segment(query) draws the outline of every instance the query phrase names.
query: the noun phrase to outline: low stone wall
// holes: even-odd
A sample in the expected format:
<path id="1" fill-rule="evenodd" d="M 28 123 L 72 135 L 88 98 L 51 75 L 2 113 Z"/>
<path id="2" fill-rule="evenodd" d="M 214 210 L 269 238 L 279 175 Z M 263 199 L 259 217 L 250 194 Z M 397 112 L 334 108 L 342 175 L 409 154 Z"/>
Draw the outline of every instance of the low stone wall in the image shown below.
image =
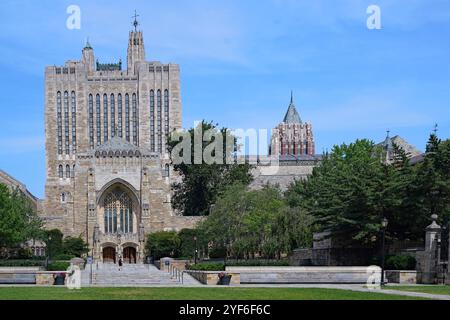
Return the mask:
<path id="1" fill-rule="evenodd" d="M 417 284 L 417 271 L 411 270 L 386 270 L 385 273 L 386 278 L 388 282 L 388 283 L 409 284 Z"/>
<path id="2" fill-rule="evenodd" d="M 0 284 L 25 284 L 48 285 L 54 285 L 54 275 L 57 274 L 66 273 L 66 271 L 41 271 L 39 267 L 0 267 Z"/>
<path id="3" fill-rule="evenodd" d="M 240 283 L 253 284 L 273 284 L 321 283 L 366 284 L 369 277 L 375 272 L 376 279 L 381 279 L 381 268 L 377 267 L 367 268 L 369 267 L 226 267 L 226 272 L 240 274 Z"/>
<path id="4" fill-rule="evenodd" d="M 219 280 L 219 276 L 218 278 L 219 273 L 224 272 L 222 271 L 202 271 L 192 270 L 188 270 L 184 272 L 186 272 L 201 283 L 207 285 L 217 285 Z M 230 285 L 239 285 L 240 283 L 240 274 L 236 272 L 225 272 L 229 275 L 231 275 L 231 278 Z"/>

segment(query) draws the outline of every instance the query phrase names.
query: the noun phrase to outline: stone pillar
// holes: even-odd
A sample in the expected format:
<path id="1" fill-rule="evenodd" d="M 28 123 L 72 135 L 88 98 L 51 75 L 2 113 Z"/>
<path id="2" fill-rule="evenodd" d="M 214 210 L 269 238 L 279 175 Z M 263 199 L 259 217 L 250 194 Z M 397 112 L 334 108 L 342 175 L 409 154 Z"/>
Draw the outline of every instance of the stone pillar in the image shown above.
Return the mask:
<path id="1" fill-rule="evenodd" d="M 430 217 L 432 218 L 432 222 L 426 229 L 425 243 L 425 247 L 424 252 L 417 256 L 419 266 L 418 271 L 421 272 L 421 283 L 428 284 L 435 284 L 437 279 L 438 264 L 438 260 L 439 254 L 437 251 L 438 247 L 437 248 L 438 241 L 441 237 L 441 228 L 436 222 L 438 216 L 434 214 Z"/>

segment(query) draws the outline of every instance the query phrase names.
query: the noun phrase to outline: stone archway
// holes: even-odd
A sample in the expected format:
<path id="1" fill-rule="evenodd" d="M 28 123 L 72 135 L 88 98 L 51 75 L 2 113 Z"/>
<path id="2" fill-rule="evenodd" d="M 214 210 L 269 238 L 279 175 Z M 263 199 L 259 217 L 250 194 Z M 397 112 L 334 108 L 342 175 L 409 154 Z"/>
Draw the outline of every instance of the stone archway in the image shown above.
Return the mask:
<path id="1" fill-rule="evenodd" d="M 116 263 L 116 251 L 115 247 L 111 246 L 107 246 L 102 249 L 102 254 L 103 262 L 106 263 Z"/>
<path id="2" fill-rule="evenodd" d="M 137 251 L 135 247 L 131 246 L 128 246 L 123 248 L 123 261 L 126 263 L 135 264 L 137 261 Z"/>

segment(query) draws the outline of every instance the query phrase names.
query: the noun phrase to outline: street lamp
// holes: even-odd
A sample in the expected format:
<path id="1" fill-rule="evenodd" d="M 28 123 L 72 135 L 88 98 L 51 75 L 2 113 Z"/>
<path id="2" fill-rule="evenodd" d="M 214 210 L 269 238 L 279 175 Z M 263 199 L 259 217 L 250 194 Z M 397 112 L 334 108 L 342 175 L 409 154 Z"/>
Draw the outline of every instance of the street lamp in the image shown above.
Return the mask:
<path id="1" fill-rule="evenodd" d="M 384 217 L 381 223 L 382 229 L 382 250 L 381 269 L 381 285 L 384 285 L 385 283 L 384 278 L 385 260 L 385 236 L 388 223 L 388 221 L 386 217 Z"/>
<path id="2" fill-rule="evenodd" d="M 193 236 L 195 237 L 193 238 L 195 243 L 194 259 L 194 264 L 198 263 L 197 262 L 197 251 L 198 253 L 197 244 L 197 236 Z"/>

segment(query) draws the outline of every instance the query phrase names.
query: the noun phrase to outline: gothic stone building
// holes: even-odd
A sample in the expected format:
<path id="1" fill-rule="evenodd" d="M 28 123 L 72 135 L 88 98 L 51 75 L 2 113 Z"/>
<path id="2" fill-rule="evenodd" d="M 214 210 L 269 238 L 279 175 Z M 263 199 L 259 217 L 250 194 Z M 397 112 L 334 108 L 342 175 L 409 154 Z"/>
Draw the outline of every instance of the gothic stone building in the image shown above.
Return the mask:
<path id="1" fill-rule="evenodd" d="M 276 156 L 300 156 L 304 155 L 311 156 L 315 156 L 315 145 L 311 123 L 305 122 L 302 121 L 293 101 L 293 96 L 291 92 L 291 100 L 285 116 L 283 120 L 273 131 L 272 140 L 271 138 L 270 154 Z"/>
<path id="2" fill-rule="evenodd" d="M 122 62 L 106 64 L 99 63 L 89 42 L 83 48 L 81 61 L 67 61 L 64 66 L 48 66 L 45 72 L 46 191 L 42 213 L 48 228 L 58 228 L 67 236 L 82 236 L 89 244 L 95 258 L 105 261 L 116 261 L 119 255 L 129 262 L 143 261 L 144 256 L 144 242 L 146 234 L 161 230 L 176 230 L 193 227 L 198 220 L 196 217 L 182 217 L 172 211 L 170 200 L 170 185 L 173 178 L 166 142 L 166 134 L 181 128 L 180 70 L 178 65 L 145 61 L 144 34 L 136 29 L 129 33 L 126 69 L 122 70 Z"/>

